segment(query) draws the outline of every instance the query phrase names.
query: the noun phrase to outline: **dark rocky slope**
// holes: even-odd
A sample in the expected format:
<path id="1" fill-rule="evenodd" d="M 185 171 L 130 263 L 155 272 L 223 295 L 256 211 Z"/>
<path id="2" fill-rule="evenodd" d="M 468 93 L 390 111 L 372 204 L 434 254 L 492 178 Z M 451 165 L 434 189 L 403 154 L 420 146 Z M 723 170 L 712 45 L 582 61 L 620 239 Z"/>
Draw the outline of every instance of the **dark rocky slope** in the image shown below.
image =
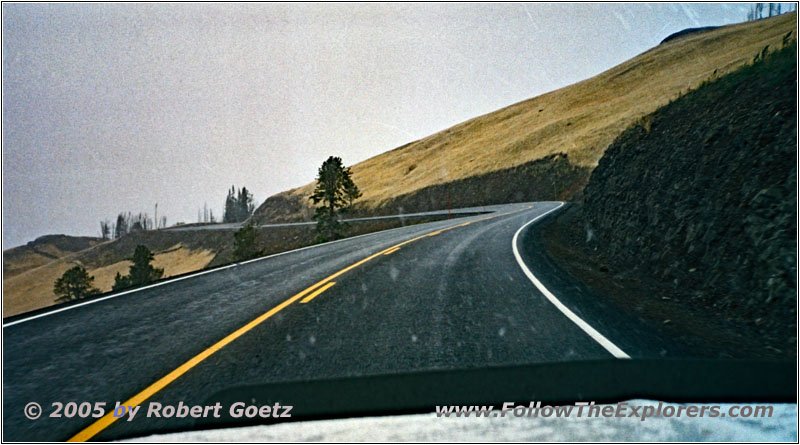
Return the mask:
<path id="1" fill-rule="evenodd" d="M 618 137 L 600 161 L 583 193 L 584 202 L 549 229 L 551 245 L 571 241 L 569 248 L 554 246 L 553 253 L 571 272 L 590 281 L 600 279 L 568 263 L 578 256 L 590 257 L 610 281 L 636 280 L 639 294 L 629 299 L 680 300 L 680 311 L 705 314 L 750 331 L 767 349 L 781 353 L 796 349 L 796 250 L 797 208 L 796 43 L 754 64 L 704 85 L 660 109 Z M 570 260 L 567 252 L 581 251 Z"/>

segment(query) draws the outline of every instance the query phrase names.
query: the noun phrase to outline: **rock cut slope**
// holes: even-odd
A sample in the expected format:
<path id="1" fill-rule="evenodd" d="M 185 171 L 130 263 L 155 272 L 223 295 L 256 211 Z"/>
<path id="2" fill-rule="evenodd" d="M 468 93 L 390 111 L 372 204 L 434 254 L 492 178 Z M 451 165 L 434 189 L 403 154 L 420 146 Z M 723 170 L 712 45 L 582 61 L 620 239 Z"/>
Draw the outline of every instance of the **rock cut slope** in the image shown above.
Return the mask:
<path id="1" fill-rule="evenodd" d="M 729 358 L 796 358 L 797 255 L 797 45 L 789 42 L 786 47 L 769 54 L 758 62 L 706 84 L 654 112 L 624 132 L 607 150 L 583 191 L 583 202 L 577 202 L 545 229 L 545 247 L 562 269 L 603 294 L 598 299 L 615 302 L 620 311 L 632 312 L 687 344 L 698 354 Z"/>
<path id="2" fill-rule="evenodd" d="M 640 125 L 630 128 L 613 143 L 596 168 L 585 190 L 584 214 L 588 225 L 593 228 L 601 249 L 620 269 L 648 271 L 642 274 L 685 290 L 687 301 L 711 306 L 728 318 L 740 318 L 787 340 L 795 330 L 796 293 L 797 179 L 797 97 L 796 44 L 767 56 L 765 61 L 747 67 L 703 87 L 658 110 Z"/>

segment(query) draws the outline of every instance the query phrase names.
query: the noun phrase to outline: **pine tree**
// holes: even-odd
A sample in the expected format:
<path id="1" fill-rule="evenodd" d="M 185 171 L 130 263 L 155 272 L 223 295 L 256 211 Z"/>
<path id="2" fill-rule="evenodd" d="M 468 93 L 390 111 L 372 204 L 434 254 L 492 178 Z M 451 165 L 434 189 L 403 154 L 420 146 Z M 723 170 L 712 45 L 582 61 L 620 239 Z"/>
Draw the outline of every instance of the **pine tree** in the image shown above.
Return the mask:
<path id="1" fill-rule="evenodd" d="M 362 196 L 361 192 L 355 184 L 352 179 L 350 169 L 348 166 L 345 170 L 345 179 L 344 188 L 345 194 L 347 201 L 347 206 L 344 210 L 350 211 L 355 200 Z"/>
<path id="2" fill-rule="evenodd" d="M 112 290 L 116 291 L 121 290 L 128 288 L 132 286 L 131 284 L 130 277 L 126 275 L 127 276 L 123 276 L 118 272 L 117 272 L 114 279 L 114 283 L 112 286 Z"/>
<path id="3" fill-rule="evenodd" d="M 131 282 L 131 285 L 136 286 L 147 284 L 163 277 L 164 269 L 155 268 L 149 263 L 154 259 L 154 255 L 146 246 L 138 245 L 135 250 L 132 260 L 133 264 L 130 268 L 129 274 Z"/>
<path id="4" fill-rule="evenodd" d="M 309 199 L 315 204 L 321 204 L 315 211 L 314 218 L 317 222 L 317 230 L 320 235 L 320 241 L 336 239 L 341 236 L 343 226 L 338 217 L 340 210 L 352 205 L 352 201 L 360 196 L 360 192 L 352 180 L 350 168 L 344 166 L 341 158 L 330 156 L 318 170 L 317 182 L 314 192 Z"/>
<path id="5" fill-rule="evenodd" d="M 262 251 L 259 247 L 258 233 L 254 225 L 249 224 L 234 233 L 234 249 L 233 253 L 234 261 L 241 261 L 250 259 L 261 255 Z"/>
<path id="6" fill-rule="evenodd" d="M 164 269 L 154 267 L 150 264 L 154 257 L 153 253 L 144 245 L 137 245 L 132 260 L 133 264 L 130 266 L 128 276 L 123 276 L 118 273 L 115 277 L 115 281 L 112 290 L 120 290 L 128 287 L 144 285 L 163 277 Z"/>
<path id="7" fill-rule="evenodd" d="M 71 301 L 85 298 L 91 295 L 99 293 L 99 290 L 90 286 L 95 277 L 89 275 L 87 271 L 81 266 L 77 265 L 68 270 L 58 279 L 54 282 L 54 292 L 57 297 L 54 301 L 59 302 Z"/>
<path id="8" fill-rule="evenodd" d="M 242 187 L 239 194 L 238 203 L 238 210 L 239 222 L 244 221 L 251 216 L 254 210 L 253 197 L 248 191 L 246 187 Z"/>
<path id="9" fill-rule="evenodd" d="M 253 196 L 244 186 L 237 191 L 233 185 L 227 194 L 226 198 L 223 216 L 223 222 L 241 222 L 246 220 L 251 216 L 255 209 L 253 200 Z"/>
<path id="10" fill-rule="evenodd" d="M 226 197 L 223 215 L 223 222 L 228 223 L 236 222 L 236 200 L 234 195 L 235 190 L 233 185 L 228 192 Z"/>

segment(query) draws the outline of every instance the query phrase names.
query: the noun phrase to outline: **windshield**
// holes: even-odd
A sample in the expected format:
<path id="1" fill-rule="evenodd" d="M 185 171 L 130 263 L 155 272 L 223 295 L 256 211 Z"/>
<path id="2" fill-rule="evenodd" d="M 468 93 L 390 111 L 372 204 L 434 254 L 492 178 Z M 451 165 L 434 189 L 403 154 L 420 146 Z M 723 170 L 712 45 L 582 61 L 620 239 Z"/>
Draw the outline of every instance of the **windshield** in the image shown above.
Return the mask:
<path id="1" fill-rule="evenodd" d="M 783 424 L 796 414 L 797 286 L 797 4 L 4 4 L 2 23 L 3 75 L 3 441 L 111 440 L 214 427 L 360 416 L 460 411 L 464 406 L 486 406 L 487 417 L 545 406 L 630 403 L 643 413 L 660 403 L 717 403 L 701 416 L 736 417 L 727 404 L 791 402 Z M 416 440 L 448 440 L 446 433 Z M 715 440 L 744 440 L 736 434 Z"/>

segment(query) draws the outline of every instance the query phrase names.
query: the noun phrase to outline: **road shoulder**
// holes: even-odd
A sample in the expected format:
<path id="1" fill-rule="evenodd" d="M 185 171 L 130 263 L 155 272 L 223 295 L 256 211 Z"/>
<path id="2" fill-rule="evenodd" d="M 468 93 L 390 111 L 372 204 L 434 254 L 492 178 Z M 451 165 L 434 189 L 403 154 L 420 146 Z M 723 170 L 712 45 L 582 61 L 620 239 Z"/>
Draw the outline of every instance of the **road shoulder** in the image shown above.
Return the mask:
<path id="1" fill-rule="evenodd" d="M 578 218 L 575 205 L 570 205 L 567 209 L 539 225 L 529 238 L 529 243 L 536 247 L 537 258 L 549 267 L 560 270 L 564 278 L 587 293 L 586 301 L 593 300 L 641 322 L 672 344 L 680 345 L 685 354 L 695 357 L 732 358 L 769 358 L 780 359 L 793 358 L 790 351 L 781 351 L 773 346 L 759 334 L 757 330 L 725 319 L 711 308 L 707 308 L 686 301 L 684 296 L 670 284 L 657 281 L 643 274 L 629 271 L 616 270 L 603 259 L 598 247 L 590 247 L 585 243 L 586 235 Z"/>

